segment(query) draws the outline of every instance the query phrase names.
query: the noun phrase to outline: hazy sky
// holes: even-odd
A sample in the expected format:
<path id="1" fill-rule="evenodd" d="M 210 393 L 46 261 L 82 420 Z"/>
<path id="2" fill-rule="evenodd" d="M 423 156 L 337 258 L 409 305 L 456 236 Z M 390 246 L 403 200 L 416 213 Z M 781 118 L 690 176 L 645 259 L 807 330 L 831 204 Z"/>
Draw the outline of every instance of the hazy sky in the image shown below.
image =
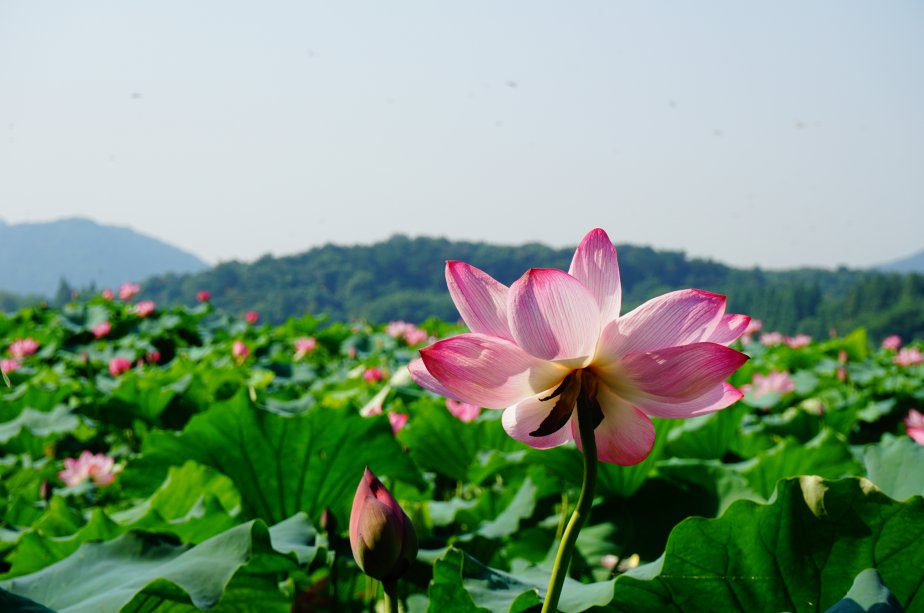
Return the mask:
<path id="1" fill-rule="evenodd" d="M 574 244 L 593 226 L 606 228 L 614 241 L 680 250 L 739 266 L 870 265 L 924 250 L 924 2 L 739 2 L 235 2 L 224 0 L 133 2 L 0 0 L 0 218 L 12 223 L 81 215 L 151 234 L 213 262 L 299 252 L 322 243 L 369 243 L 399 233 L 514 243 Z"/>

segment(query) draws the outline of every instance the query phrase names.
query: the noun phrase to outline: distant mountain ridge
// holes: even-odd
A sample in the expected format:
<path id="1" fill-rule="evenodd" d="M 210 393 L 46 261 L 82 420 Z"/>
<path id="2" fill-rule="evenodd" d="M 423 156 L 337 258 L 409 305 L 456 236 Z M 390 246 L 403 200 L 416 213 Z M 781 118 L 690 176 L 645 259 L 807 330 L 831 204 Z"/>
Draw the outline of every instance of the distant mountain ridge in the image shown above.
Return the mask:
<path id="1" fill-rule="evenodd" d="M 206 270 L 210 266 L 194 255 L 126 227 L 104 225 L 85 218 L 71 218 L 47 222 L 9 224 L 0 220 L 0 260 L 3 264 L 3 271 L 0 275 L 0 290 L 11 293 L 53 296 L 63 278 L 72 287 L 113 287 L 125 281 L 136 281 L 150 276 L 170 273 L 194 273 Z"/>
<path id="2" fill-rule="evenodd" d="M 924 273 L 924 250 L 904 258 L 876 266 L 875 268 L 880 271 L 904 273 L 910 272 L 919 273 Z"/>

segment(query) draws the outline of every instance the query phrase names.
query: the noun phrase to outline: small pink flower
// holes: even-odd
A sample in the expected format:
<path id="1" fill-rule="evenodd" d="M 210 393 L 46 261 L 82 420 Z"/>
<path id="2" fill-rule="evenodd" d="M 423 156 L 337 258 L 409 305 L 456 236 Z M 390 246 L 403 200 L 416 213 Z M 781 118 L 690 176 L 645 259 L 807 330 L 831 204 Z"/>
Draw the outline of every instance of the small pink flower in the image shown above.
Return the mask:
<path id="1" fill-rule="evenodd" d="M 363 374 L 363 377 L 366 382 L 373 383 L 380 381 L 384 376 L 383 371 L 376 367 L 367 369 Z"/>
<path id="2" fill-rule="evenodd" d="M 103 289 L 101 293 L 101 297 L 106 300 L 110 301 L 114 298 L 114 294 L 112 290 L 108 288 L 104 289 Z"/>
<path id="3" fill-rule="evenodd" d="M 800 334 L 794 337 L 785 337 L 783 342 L 787 345 L 792 348 L 801 348 L 807 346 L 811 343 L 811 336 Z"/>
<path id="4" fill-rule="evenodd" d="M 784 342 L 784 338 L 782 334 L 778 332 L 768 332 L 770 333 L 765 333 L 760 336 L 760 343 L 766 346 L 773 346 L 778 345 Z"/>
<path id="5" fill-rule="evenodd" d="M 9 352 L 14 358 L 19 359 L 32 355 L 39 349 L 40 345 L 35 339 L 30 337 L 16 340 L 9 346 Z"/>
<path id="6" fill-rule="evenodd" d="M 85 450 L 77 459 L 71 458 L 64 458 L 65 470 L 58 473 L 58 477 L 69 487 L 74 487 L 89 479 L 98 487 L 104 487 L 109 485 L 114 481 L 116 473 L 114 459 L 101 453 L 93 454 Z"/>
<path id="7" fill-rule="evenodd" d="M 240 340 L 234 340 L 232 347 L 232 355 L 237 361 L 242 361 L 248 357 L 250 353 L 250 350 L 244 342 Z"/>
<path id="8" fill-rule="evenodd" d="M 95 338 L 100 339 L 108 335 L 111 331 L 111 323 L 108 321 L 104 321 L 99 323 L 92 328 L 92 332 Z"/>
<path id="9" fill-rule="evenodd" d="M 409 418 L 408 414 L 390 412 L 387 415 L 392 428 L 394 435 L 401 431 L 406 424 Z"/>
<path id="10" fill-rule="evenodd" d="M 904 421 L 907 433 L 913 440 L 919 444 L 924 445 L 924 414 L 914 409 L 910 409 L 909 412 Z"/>
<path id="11" fill-rule="evenodd" d="M 748 324 L 740 340 L 744 344 L 748 344 L 752 343 L 754 334 L 761 331 L 763 327 L 762 321 L 757 319 L 751 319 Z"/>
<path id="12" fill-rule="evenodd" d="M 294 340 L 295 350 L 294 360 L 299 360 L 315 350 L 317 342 L 314 337 L 301 337 Z"/>
<path id="13" fill-rule="evenodd" d="M 405 331 L 410 324 L 404 321 L 393 321 L 388 323 L 385 330 L 386 334 L 394 338 L 399 338 L 404 335 Z"/>
<path id="14" fill-rule="evenodd" d="M 901 340 L 900 336 L 896 335 L 890 335 L 883 340 L 882 344 L 882 348 L 891 351 L 897 351 L 901 346 Z"/>
<path id="15" fill-rule="evenodd" d="M 117 377 L 131 369 L 132 365 L 131 361 L 123 357 L 115 357 L 110 360 L 108 370 L 113 377 Z"/>
<path id="16" fill-rule="evenodd" d="M 126 301 L 129 300 L 139 293 L 141 288 L 140 285 L 134 283 L 126 282 L 121 285 L 119 291 L 119 296 L 121 299 Z"/>
<path id="17" fill-rule="evenodd" d="M 259 320 L 259 313 L 256 311 L 249 311 L 245 313 L 244 318 L 246 322 L 252 325 L 256 324 Z"/>
<path id="18" fill-rule="evenodd" d="M 412 325 L 405 332 L 403 336 L 406 342 L 410 347 L 421 343 L 428 339 L 428 333 L 425 331 Z"/>
<path id="19" fill-rule="evenodd" d="M 4 373 L 9 373 L 18 370 L 22 367 L 21 363 L 15 359 L 0 359 L 0 370 Z"/>
<path id="20" fill-rule="evenodd" d="M 481 411 L 479 406 L 446 398 L 446 404 L 447 408 L 452 415 L 464 422 L 471 422 L 477 419 Z"/>
<path id="21" fill-rule="evenodd" d="M 419 329 L 415 324 L 403 321 L 392 321 L 386 327 L 386 334 L 395 338 L 403 338 L 408 345 L 411 346 L 421 343 L 426 340 L 428 336 L 426 331 Z"/>
<path id="22" fill-rule="evenodd" d="M 146 361 L 151 364 L 157 364 L 160 360 L 160 352 L 156 350 L 148 352 L 145 357 Z"/>
<path id="23" fill-rule="evenodd" d="M 148 316 L 153 313 L 156 308 L 156 304 L 154 301 L 147 300 L 138 302 L 134 307 L 133 310 L 139 317 L 144 318 Z"/>
<path id="24" fill-rule="evenodd" d="M 795 390 L 795 385 L 788 372 L 784 371 L 773 371 L 766 375 L 755 374 L 751 384 L 744 385 L 741 389 L 746 393 L 750 392 L 753 398 L 757 399 L 764 396 L 769 393 L 776 393 L 782 395 Z"/>
<path id="25" fill-rule="evenodd" d="M 903 347 L 893 358 L 893 362 L 898 365 L 905 367 L 921 364 L 924 360 L 924 354 L 916 347 Z"/>
<path id="26" fill-rule="evenodd" d="M 197 300 L 202 303 L 209 302 L 211 298 L 211 293 L 206 290 L 202 290 L 197 293 Z"/>

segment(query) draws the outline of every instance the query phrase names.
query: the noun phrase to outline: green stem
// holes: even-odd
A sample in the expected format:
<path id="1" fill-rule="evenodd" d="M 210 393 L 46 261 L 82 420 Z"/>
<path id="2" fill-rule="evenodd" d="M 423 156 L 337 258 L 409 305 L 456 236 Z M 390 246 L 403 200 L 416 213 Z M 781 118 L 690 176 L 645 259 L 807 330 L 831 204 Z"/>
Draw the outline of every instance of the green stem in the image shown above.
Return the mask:
<path id="1" fill-rule="evenodd" d="M 594 431 L 595 403 L 595 390 L 587 387 L 595 387 L 592 382 L 582 380 L 577 402 L 577 412 L 578 428 L 583 449 L 584 465 L 582 489 L 576 507 L 566 528 L 556 556 L 545 600 L 542 609 L 542 613 L 556 612 L 564 581 L 572 558 L 577 537 L 589 514 L 593 499 L 597 470 L 597 455 Z"/>
<path id="2" fill-rule="evenodd" d="M 385 595 L 386 607 L 386 613 L 399 613 L 399 607 L 397 595 L 397 579 L 392 579 L 390 580 L 384 580 L 382 582 Z"/>

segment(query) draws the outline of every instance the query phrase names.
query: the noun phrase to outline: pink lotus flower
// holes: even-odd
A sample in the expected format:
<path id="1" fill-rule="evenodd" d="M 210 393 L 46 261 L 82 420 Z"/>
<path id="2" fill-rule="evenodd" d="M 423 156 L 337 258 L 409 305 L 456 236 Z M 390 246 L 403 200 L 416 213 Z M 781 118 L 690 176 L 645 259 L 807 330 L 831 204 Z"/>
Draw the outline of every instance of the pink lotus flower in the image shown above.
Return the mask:
<path id="1" fill-rule="evenodd" d="M 244 318 L 246 322 L 252 325 L 256 324 L 259 320 L 259 313 L 256 311 L 249 311 L 245 313 Z"/>
<path id="2" fill-rule="evenodd" d="M 403 338 L 409 346 L 415 345 L 427 340 L 427 332 L 417 327 L 415 324 L 403 321 L 392 321 L 386 327 L 386 334 L 395 338 Z"/>
<path id="3" fill-rule="evenodd" d="M 763 327 L 762 321 L 757 319 L 751 319 L 748 324 L 741 338 L 742 343 L 749 344 L 752 342 L 754 334 L 761 331 Z"/>
<path id="4" fill-rule="evenodd" d="M 376 367 L 367 369 L 363 374 L 363 377 L 366 382 L 373 383 L 380 381 L 385 376 L 382 370 Z"/>
<path id="5" fill-rule="evenodd" d="M 394 338 L 398 338 L 402 337 L 405 331 L 410 324 L 404 321 L 390 321 L 386 326 L 385 330 L 386 334 Z"/>
<path id="6" fill-rule="evenodd" d="M 22 365 L 18 360 L 14 359 L 0 359 L 0 372 L 7 373 L 13 372 L 20 369 Z"/>
<path id="7" fill-rule="evenodd" d="M 446 404 L 447 408 L 452 415 L 464 422 L 471 422 L 476 420 L 480 414 L 481 410 L 479 406 L 457 401 L 449 398 L 446 398 Z"/>
<path id="8" fill-rule="evenodd" d="M 405 573 L 416 558 L 418 550 L 416 532 L 412 522 L 391 494 L 367 467 L 355 494 L 351 512 L 349 530 L 351 549 L 357 565 L 369 576 L 381 580 L 395 580 Z"/>
<path id="9" fill-rule="evenodd" d="M 406 424 L 408 420 L 409 416 L 408 414 L 400 413 L 389 412 L 387 416 L 388 418 L 394 434 L 396 434 L 401 431 Z"/>
<path id="10" fill-rule="evenodd" d="M 301 337 L 294 340 L 295 350 L 294 359 L 299 360 L 315 350 L 317 342 L 314 337 Z"/>
<path id="11" fill-rule="evenodd" d="M 119 297 L 125 301 L 129 300 L 139 293 L 141 288 L 140 285 L 134 283 L 126 282 L 121 285 L 119 291 Z"/>
<path id="12" fill-rule="evenodd" d="M 760 343 L 766 346 L 773 346 L 781 344 L 784 342 L 784 338 L 782 334 L 778 332 L 768 332 L 770 333 L 765 333 L 760 336 Z"/>
<path id="13" fill-rule="evenodd" d="M 156 304 L 154 301 L 146 300 L 137 303 L 133 308 L 133 310 L 139 317 L 144 318 L 148 316 L 153 313 L 156 308 Z"/>
<path id="14" fill-rule="evenodd" d="M 202 290 L 197 293 L 197 300 L 202 303 L 210 301 L 211 297 L 211 293 L 206 290 Z"/>
<path id="15" fill-rule="evenodd" d="M 116 473 L 114 459 L 101 453 L 93 454 L 85 450 L 77 459 L 71 458 L 64 459 L 65 470 L 58 473 L 58 477 L 69 487 L 74 487 L 89 479 L 97 486 L 102 487 L 108 486 L 114 481 Z"/>
<path id="16" fill-rule="evenodd" d="M 581 447 L 580 435 L 574 411 L 579 396 L 593 409 L 596 417 L 595 440 L 600 461 L 626 465 L 636 464 L 649 455 L 656 433 L 649 417 L 687 418 L 723 409 L 741 398 L 741 392 L 723 381 L 749 358 L 726 346 L 744 333 L 749 317 L 725 313 L 725 296 L 699 290 L 676 291 L 651 300 L 620 317 L 621 290 L 616 252 L 604 230 L 596 229 L 587 234 L 576 250 L 568 273 L 552 269 L 531 269 L 508 288 L 478 269 L 457 261 L 447 262 L 446 277 L 451 297 L 471 332 L 438 342 L 420 351 L 421 358 L 408 365 L 413 377 L 422 387 L 449 398 L 491 409 L 505 409 L 501 422 L 509 435 L 536 448 L 549 448 L 574 440 Z"/>
<path id="17" fill-rule="evenodd" d="M 110 360 L 108 368 L 110 373 L 113 377 L 117 377 L 131 369 L 132 365 L 131 361 L 123 357 L 115 357 Z"/>
<path id="18" fill-rule="evenodd" d="M 893 358 L 893 362 L 898 365 L 905 367 L 921 364 L 924 360 L 924 354 L 916 347 L 903 347 Z"/>
<path id="19" fill-rule="evenodd" d="M 909 412 L 904 421 L 907 433 L 913 440 L 919 444 L 924 445 L 924 414 L 914 409 L 910 409 Z"/>
<path id="20" fill-rule="evenodd" d="M 35 354 L 41 345 L 36 340 L 30 337 L 24 338 L 15 340 L 9 347 L 9 352 L 13 358 L 20 359 Z"/>
<path id="21" fill-rule="evenodd" d="M 235 340 L 232 345 L 232 356 L 238 361 L 242 361 L 247 358 L 250 354 L 250 350 L 244 342 L 240 340 Z"/>
<path id="22" fill-rule="evenodd" d="M 99 323 L 92 328 L 92 332 L 95 338 L 100 339 L 108 335 L 111 331 L 111 323 L 108 321 L 104 321 Z"/>
<path id="23" fill-rule="evenodd" d="M 800 334 L 794 337 L 785 337 L 783 342 L 787 345 L 792 348 L 801 348 L 807 346 L 811 343 L 812 338 L 809 335 Z"/>
<path id="24" fill-rule="evenodd" d="M 114 298 L 114 294 L 112 290 L 108 288 L 102 290 L 101 295 L 102 298 L 106 300 L 110 301 Z"/>
<path id="25" fill-rule="evenodd" d="M 897 351 L 901 346 L 901 340 L 900 336 L 896 335 L 890 335 L 883 340 L 882 344 L 882 348 L 891 351 Z"/>
<path id="26" fill-rule="evenodd" d="M 773 371 L 765 375 L 758 373 L 754 375 L 752 383 L 742 386 L 741 390 L 746 393 L 750 393 L 754 399 L 760 398 L 770 393 L 776 393 L 782 395 L 795 390 L 795 385 L 788 372 L 784 371 Z"/>

